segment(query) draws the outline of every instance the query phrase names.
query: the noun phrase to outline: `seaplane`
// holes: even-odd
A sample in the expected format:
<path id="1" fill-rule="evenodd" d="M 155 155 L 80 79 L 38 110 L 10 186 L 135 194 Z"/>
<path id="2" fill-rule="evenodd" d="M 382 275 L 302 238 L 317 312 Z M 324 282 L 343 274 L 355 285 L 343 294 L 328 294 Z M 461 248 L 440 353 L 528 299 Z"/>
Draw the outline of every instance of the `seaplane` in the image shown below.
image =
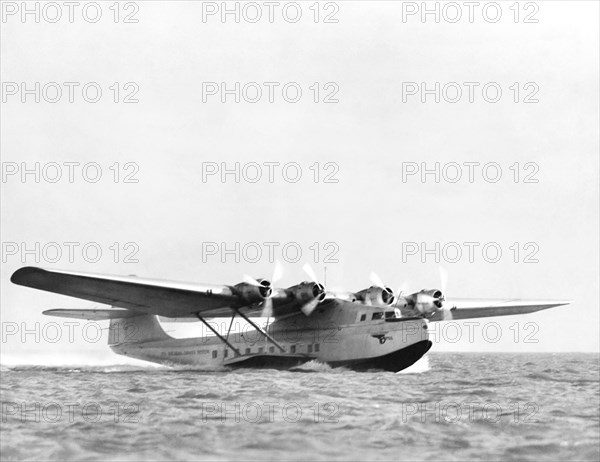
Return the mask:
<path id="1" fill-rule="evenodd" d="M 559 300 L 481 299 L 446 299 L 447 271 L 440 269 L 440 288 L 419 290 L 413 293 L 401 289 L 394 291 L 385 285 L 375 273 L 371 273 L 371 287 L 355 292 L 330 292 L 321 284 L 310 266 L 303 266 L 311 279 L 287 288 L 275 287 L 282 271 L 281 265 L 277 264 L 271 281 L 244 276 L 243 281 L 234 285 L 199 284 L 148 279 L 135 276 L 116 276 L 29 267 L 19 268 L 10 279 L 15 284 L 110 306 L 106 308 L 80 309 L 51 309 L 42 312 L 46 315 L 95 321 L 109 321 L 108 345 L 116 354 L 169 366 L 180 365 L 212 369 L 258 368 L 295 370 L 310 360 L 359 371 L 371 370 L 400 371 L 415 363 L 429 351 L 432 345 L 428 335 L 429 323 L 452 320 L 525 314 L 572 303 Z M 160 320 L 178 322 L 191 320 L 204 324 L 212 334 L 194 338 L 175 338 L 165 333 Z M 245 320 L 250 329 L 234 333 L 231 329 L 235 318 Z M 219 329 L 214 324 L 219 317 L 229 321 L 229 330 Z"/>

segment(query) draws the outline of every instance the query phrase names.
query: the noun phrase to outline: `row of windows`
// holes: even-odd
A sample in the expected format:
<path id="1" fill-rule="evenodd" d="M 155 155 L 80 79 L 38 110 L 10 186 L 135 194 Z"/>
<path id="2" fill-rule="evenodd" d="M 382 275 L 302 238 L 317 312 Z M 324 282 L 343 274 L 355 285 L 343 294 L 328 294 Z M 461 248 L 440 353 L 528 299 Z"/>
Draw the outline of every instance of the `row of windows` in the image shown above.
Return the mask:
<path id="1" fill-rule="evenodd" d="M 387 319 L 396 317 L 396 313 L 393 311 L 386 311 L 385 313 L 383 312 L 374 312 L 372 315 L 371 320 L 378 320 L 382 319 L 385 314 L 385 319 Z M 362 314 L 360 318 L 360 321 L 365 321 L 367 317 L 367 314 Z"/>
<path id="2" fill-rule="evenodd" d="M 317 344 L 311 344 L 307 345 L 307 353 L 311 353 L 315 352 L 316 353 L 320 352 L 320 344 L 316 343 Z M 297 350 L 295 345 L 290 345 L 290 354 L 295 354 Z M 218 357 L 218 350 L 212 350 L 212 358 L 215 359 Z M 267 351 L 271 354 L 275 353 L 275 346 L 270 346 Z M 261 354 L 265 352 L 265 347 L 258 347 L 257 354 Z M 248 355 L 253 353 L 251 348 L 246 348 L 244 354 Z M 224 358 L 227 358 L 229 355 L 229 350 L 225 348 L 224 353 Z"/>

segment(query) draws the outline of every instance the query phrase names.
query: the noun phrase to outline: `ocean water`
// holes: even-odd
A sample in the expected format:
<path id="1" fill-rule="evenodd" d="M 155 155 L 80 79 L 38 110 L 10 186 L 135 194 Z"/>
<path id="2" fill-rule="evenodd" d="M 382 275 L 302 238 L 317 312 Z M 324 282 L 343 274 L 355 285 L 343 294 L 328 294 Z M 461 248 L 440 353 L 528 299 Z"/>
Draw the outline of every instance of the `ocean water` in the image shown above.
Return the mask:
<path id="1" fill-rule="evenodd" d="M 408 370 L 397 374 L 376 371 L 359 373 L 311 362 L 296 371 L 254 370 L 220 371 L 119 366 L 107 367 L 1 367 L 2 422 L 0 435 L 1 460 L 408 460 L 548 460 L 591 461 L 600 459 L 600 372 L 598 354 L 546 354 L 430 353 Z"/>

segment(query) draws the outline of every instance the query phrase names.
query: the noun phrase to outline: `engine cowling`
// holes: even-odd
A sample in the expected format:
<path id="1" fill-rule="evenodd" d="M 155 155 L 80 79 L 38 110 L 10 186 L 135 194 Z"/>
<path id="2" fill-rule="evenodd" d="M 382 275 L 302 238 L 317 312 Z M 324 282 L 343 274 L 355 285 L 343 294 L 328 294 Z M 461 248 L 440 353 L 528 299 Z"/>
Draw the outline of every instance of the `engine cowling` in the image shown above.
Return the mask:
<path id="1" fill-rule="evenodd" d="M 379 306 L 386 305 L 388 306 L 394 304 L 395 298 L 393 291 L 389 288 L 385 288 L 381 287 L 372 286 L 368 288 L 360 291 L 355 294 L 357 300 L 367 305 L 377 305 Z"/>
<path id="2" fill-rule="evenodd" d="M 258 303 L 268 298 L 272 292 L 271 284 L 268 280 L 262 279 L 257 279 L 258 285 L 252 284 L 245 282 L 240 283 L 233 286 L 234 293 L 240 297 L 245 303 L 250 304 Z"/>
<path id="3" fill-rule="evenodd" d="M 408 306 L 425 317 L 429 317 L 431 316 L 443 308 L 444 296 L 441 290 L 437 289 L 425 290 L 425 289 L 405 297 Z"/>
<path id="4" fill-rule="evenodd" d="M 325 289 L 323 285 L 313 282 L 303 282 L 295 286 L 290 287 L 285 291 L 289 294 L 295 299 L 304 302 L 309 302 L 314 300 L 323 301 L 326 295 Z"/>

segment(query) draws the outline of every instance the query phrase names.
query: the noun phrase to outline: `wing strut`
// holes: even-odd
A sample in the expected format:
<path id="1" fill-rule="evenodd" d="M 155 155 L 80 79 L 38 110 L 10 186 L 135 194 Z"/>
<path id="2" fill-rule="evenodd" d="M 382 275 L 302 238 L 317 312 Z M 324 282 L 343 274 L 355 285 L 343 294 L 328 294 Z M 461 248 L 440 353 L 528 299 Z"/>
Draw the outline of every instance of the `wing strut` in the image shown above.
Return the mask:
<path id="1" fill-rule="evenodd" d="M 265 336 L 265 338 L 275 345 L 275 346 L 281 350 L 281 352 L 286 353 L 286 350 L 270 335 L 263 329 L 260 327 L 238 309 L 235 309 L 236 313 L 240 315 L 243 318 L 250 324 L 258 331 Z"/>
<path id="2" fill-rule="evenodd" d="M 230 332 L 233 324 L 233 322 L 235 318 L 236 313 L 234 310 L 234 312 L 231 319 L 229 328 L 228 329 L 226 338 L 228 339 L 229 337 Z"/>
<path id="3" fill-rule="evenodd" d="M 196 313 L 197 318 L 204 324 L 222 341 L 234 351 L 237 356 L 241 356 L 241 353 L 225 338 L 216 331 L 203 317 L 201 317 L 199 313 Z"/>

